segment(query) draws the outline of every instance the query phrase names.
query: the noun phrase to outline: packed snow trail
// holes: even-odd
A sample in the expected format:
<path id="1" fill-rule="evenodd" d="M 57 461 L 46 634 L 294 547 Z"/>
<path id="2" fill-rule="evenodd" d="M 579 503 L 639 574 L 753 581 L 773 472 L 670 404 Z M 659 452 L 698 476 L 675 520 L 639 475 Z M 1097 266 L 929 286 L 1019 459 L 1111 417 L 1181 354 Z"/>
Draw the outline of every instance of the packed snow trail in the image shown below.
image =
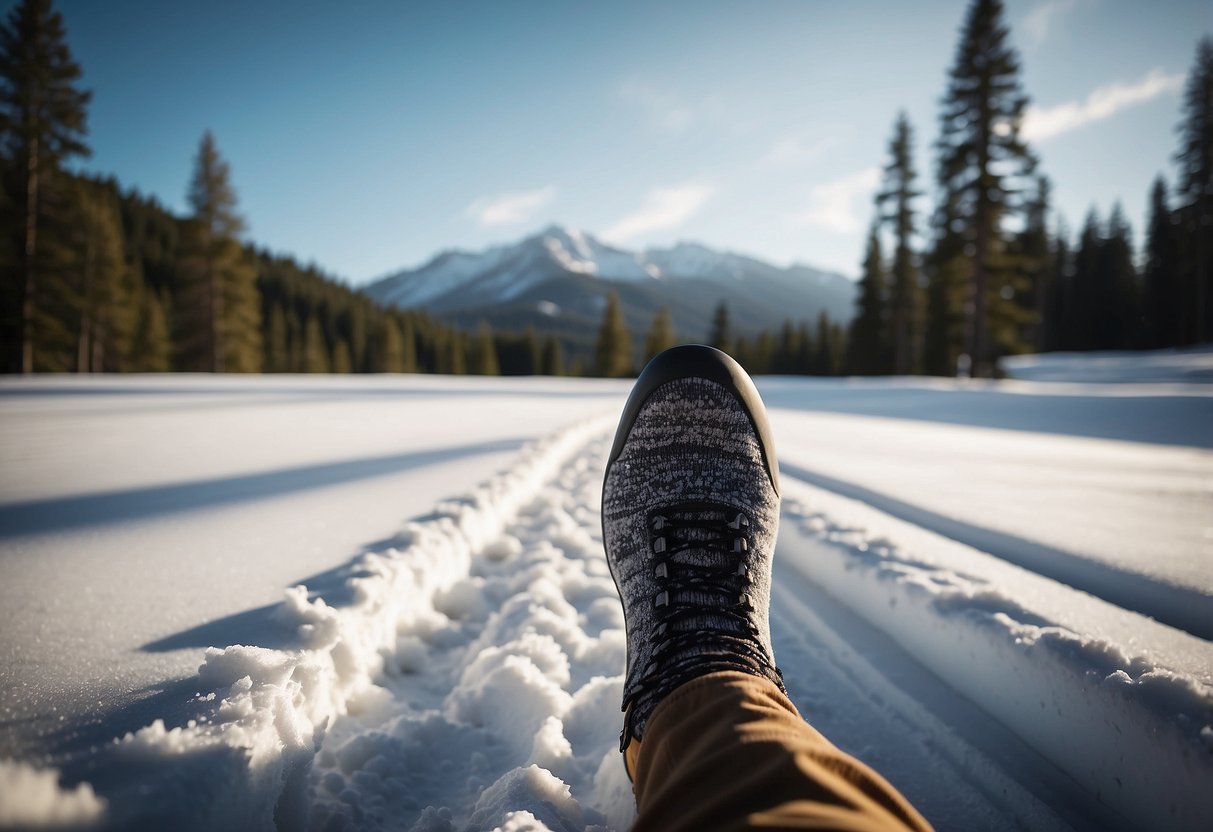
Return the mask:
<path id="1" fill-rule="evenodd" d="M 276 649 L 244 645 L 208 650 L 189 705 L 73 765 L 73 781 L 87 781 L 90 806 L 108 827 L 452 830 L 626 828 L 635 810 L 616 746 L 625 647 L 620 605 L 603 556 L 598 514 L 602 473 L 612 417 L 564 430 L 524 451 L 512 466 L 464 497 L 442 502 L 379 551 L 364 554 L 319 587 L 291 589 L 273 617 L 294 639 Z M 1213 787 L 1213 646 L 787 476 L 772 612 L 776 653 L 794 701 L 810 721 L 841 746 L 877 767 L 941 828 L 1209 828 L 1200 797 Z"/>

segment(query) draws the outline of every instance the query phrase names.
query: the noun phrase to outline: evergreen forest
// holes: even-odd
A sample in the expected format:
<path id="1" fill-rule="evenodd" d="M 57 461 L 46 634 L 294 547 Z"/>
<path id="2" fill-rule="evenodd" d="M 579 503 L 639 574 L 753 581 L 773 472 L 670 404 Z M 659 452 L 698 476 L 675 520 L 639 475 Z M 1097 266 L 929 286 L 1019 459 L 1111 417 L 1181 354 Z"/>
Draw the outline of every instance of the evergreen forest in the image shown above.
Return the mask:
<path id="1" fill-rule="evenodd" d="M 112 179 L 79 172 L 88 154 L 89 89 L 71 51 L 62 17 L 48 0 L 20 0 L 0 24 L 0 365 L 6 373 L 172 372 L 319 373 L 406 372 L 630 376 L 661 349 L 680 342 L 666 309 L 656 309 L 648 332 L 628 333 L 615 296 L 608 297 L 592 354 L 535 329 L 497 333 L 484 324 L 468 331 L 420 311 L 387 310 L 328 274 L 246 241 L 234 173 L 210 131 L 199 138 L 190 181 L 181 183 L 190 210 L 183 217 Z M 971 0 L 941 101 L 932 185 L 914 167 L 915 128 L 903 113 L 895 117 L 861 268 L 856 314 L 850 322 L 789 319 L 779 330 L 736 338 L 726 305 L 717 306 L 709 341 L 734 355 L 753 373 L 994 375 L 1000 356 L 1027 352 L 1179 347 L 1213 341 L 1213 38 L 1200 40 L 1185 89 L 1173 173 L 1147 184 L 1151 207 L 1143 251 L 1134 251 L 1132 230 L 1120 206 L 1089 212 L 1076 236 L 1050 206 L 1050 181 L 1020 133 L 1028 100 L 1000 0 Z"/>

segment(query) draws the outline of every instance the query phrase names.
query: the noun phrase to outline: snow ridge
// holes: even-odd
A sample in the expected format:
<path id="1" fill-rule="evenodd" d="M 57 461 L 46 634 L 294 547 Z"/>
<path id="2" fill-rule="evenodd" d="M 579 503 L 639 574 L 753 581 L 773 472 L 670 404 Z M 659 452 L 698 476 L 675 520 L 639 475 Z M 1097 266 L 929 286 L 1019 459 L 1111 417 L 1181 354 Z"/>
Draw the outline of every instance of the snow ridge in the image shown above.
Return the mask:
<path id="1" fill-rule="evenodd" d="M 183 829 L 304 827 L 310 814 L 312 765 L 330 727 L 347 717 L 380 713 L 393 696 L 380 685 L 386 676 L 401 675 L 424 651 L 420 635 L 441 630 L 434 621 L 476 602 L 469 572 L 477 554 L 499 559 L 510 554 L 513 537 L 502 533 L 593 437 L 605 435 L 609 422 L 597 420 L 571 427 L 524 450 L 518 461 L 464 498 L 440 503 L 431 517 L 407 525 L 394 548 L 363 555 L 350 566 L 345 583 L 349 604 L 331 605 L 302 586 L 288 589 L 277 620 L 295 627 L 302 647 L 289 651 L 242 645 L 208 649 L 198 674 L 197 718 L 170 728 L 161 719 L 114 742 L 112 753 L 118 765 L 143 765 L 149 772 L 188 766 L 190 759 L 204 756 L 230 769 L 225 777 L 211 773 L 207 778 L 222 785 L 222 795 L 192 795 L 188 776 L 161 778 L 157 805 L 147 810 L 138 799 L 114 800 L 126 807 L 105 817 L 106 826 L 165 825 Z M 474 727 L 495 721 L 514 745 L 524 742 L 534 760 L 555 771 L 568 745 L 561 730 L 545 723 L 509 733 L 512 703 L 502 692 L 512 683 L 521 692 L 541 688 L 560 701 L 563 710 L 600 709 L 601 700 L 618 696 L 618 682 L 586 679 L 575 697 L 533 678 L 568 680 L 568 661 L 562 666 L 553 638 L 520 631 L 529 665 L 510 652 L 486 646 L 468 677 L 483 680 L 458 687 L 446 709 L 451 719 L 472 720 L 443 732 L 473 732 L 478 746 L 501 742 Z M 512 775 L 486 791 L 474 814 L 488 829 L 503 821 L 503 807 L 546 805 L 533 791 L 558 805 L 568 789 L 548 772 L 514 770 Z M 622 669 L 622 635 L 601 646 L 613 674 Z M 324 757 L 339 771 L 358 751 L 345 747 Z M 322 814 L 368 829 L 370 818 L 343 816 L 331 806 Z M 449 819 L 430 811 L 421 829 L 449 829 Z M 342 778 L 330 769 L 318 788 L 323 791 Z M 588 472 L 582 457 L 583 480 L 600 479 L 600 471 Z M 409 716 L 423 724 L 435 714 Z"/>
<path id="2" fill-rule="evenodd" d="M 1192 801 L 1213 783 L 1213 685 L 1203 678 L 1213 666 L 1213 645 L 1173 629 L 1166 637 L 1180 645 L 1181 666 L 1124 648 L 1137 639 L 1112 641 L 1092 634 L 1111 628 L 1142 631 L 1170 629 L 1029 573 L 948 540 L 890 518 L 865 505 L 789 479 L 784 504 L 785 519 L 780 554 L 814 582 L 891 637 L 920 662 L 1005 725 L 1080 784 L 1084 790 L 1136 828 L 1175 829 L 1213 828 L 1213 804 Z M 1058 622 L 1050 607 L 1076 609 L 1088 626 Z"/>

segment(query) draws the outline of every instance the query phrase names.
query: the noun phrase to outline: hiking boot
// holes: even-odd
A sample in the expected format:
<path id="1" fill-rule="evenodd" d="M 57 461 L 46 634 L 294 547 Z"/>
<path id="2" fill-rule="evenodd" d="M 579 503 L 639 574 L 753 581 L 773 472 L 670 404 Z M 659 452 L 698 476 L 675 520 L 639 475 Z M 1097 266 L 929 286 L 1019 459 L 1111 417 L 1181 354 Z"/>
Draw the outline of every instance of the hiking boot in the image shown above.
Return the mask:
<path id="1" fill-rule="evenodd" d="M 624 751 L 632 737 L 642 740 L 646 723 L 657 704 L 682 683 L 711 672 L 735 670 L 770 679 L 783 691 L 782 677 L 774 662 L 769 630 L 770 575 L 779 512 L 778 475 L 770 428 L 756 387 L 740 365 L 724 353 L 703 345 L 670 348 L 652 360 L 638 379 L 623 412 L 607 464 L 602 503 L 604 542 L 608 563 L 623 603 L 627 641 L 627 668 L 623 697 L 624 723 L 620 747 Z"/>

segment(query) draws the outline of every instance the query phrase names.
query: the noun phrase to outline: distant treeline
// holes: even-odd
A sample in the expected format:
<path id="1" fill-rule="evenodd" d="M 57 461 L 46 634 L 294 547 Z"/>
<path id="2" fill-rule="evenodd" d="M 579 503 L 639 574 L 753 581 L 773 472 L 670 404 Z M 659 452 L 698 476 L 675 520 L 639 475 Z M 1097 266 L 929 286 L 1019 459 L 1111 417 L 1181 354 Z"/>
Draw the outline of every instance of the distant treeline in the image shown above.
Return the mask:
<path id="1" fill-rule="evenodd" d="M 1050 182 L 1037 172 L 1037 159 L 1023 137 L 1028 99 L 1020 87 L 1020 60 L 1011 46 L 1000 0 L 971 0 L 941 105 L 940 132 L 936 141 L 935 204 L 927 229 L 919 222 L 921 190 L 913 163 L 912 128 L 904 113 L 896 121 L 863 263 L 857 314 L 850 327 L 846 370 L 861 374 L 922 373 L 949 375 L 967 368 L 977 375 L 991 375 L 998 357 L 1019 353 L 1058 350 L 1138 349 L 1183 346 L 1213 340 L 1213 37 L 1201 39 L 1185 90 L 1173 189 L 1160 176 L 1152 187 L 1145 251 L 1135 258 L 1129 224 L 1118 204 L 1103 223 L 1093 207 L 1075 244 L 1063 219 L 1051 224 Z"/>
<path id="2" fill-rule="evenodd" d="M 753 338 L 734 337 L 727 305 L 723 301 L 715 309 L 708 343 L 734 356 L 752 374 L 839 375 L 845 370 L 845 331 L 842 325 L 832 322 L 824 311 L 819 314 L 815 327 L 805 322 L 788 321 L 777 332 L 763 331 Z M 605 377 L 625 377 L 634 375 L 651 359 L 663 350 L 686 341 L 675 334 L 668 310 L 664 307 L 657 308 L 638 355 L 634 349 L 634 342 L 626 326 L 617 294 L 612 291 L 608 296 L 589 371 L 591 375 Z"/>
<path id="3" fill-rule="evenodd" d="M 0 369 L 6 372 L 407 372 L 630 376 L 660 347 L 679 342 L 666 309 L 657 309 L 641 350 L 626 331 L 615 297 L 607 302 L 593 354 L 578 352 L 549 333 L 492 331 L 486 323 L 469 333 L 418 311 L 386 310 L 316 269 L 241 242 L 243 228 L 229 169 L 210 133 L 203 135 L 187 191 L 190 214 L 181 218 L 113 180 L 73 175 L 67 163 L 87 155 L 87 93 L 51 0 L 21 0 L 0 25 Z M 1000 0 L 971 0 L 943 101 L 937 147 L 935 203 L 927 229 L 921 227 L 911 125 L 903 114 L 896 123 L 863 266 L 857 312 L 848 329 L 823 317 L 811 323 L 792 318 L 780 329 L 744 339 L 731 336 L 727 307 L 718 307 L 710 341 L 731 352 L 753 373 L 858 374 L 992 372 L 999 356 L 1032 351 L 1166 347 L 1213 340 L 1213 39 L 1201 40 L 1185 94 L 1175 186 L 1155 182 L 1145 252 L 1136 259 L 1124 213 L 1115 206 L 1105 224 L 1092 209 L 1076 243 L 1062 221 L 1050 223 L 1050 189 L 1021 133 L 1027 105 Z"/>

